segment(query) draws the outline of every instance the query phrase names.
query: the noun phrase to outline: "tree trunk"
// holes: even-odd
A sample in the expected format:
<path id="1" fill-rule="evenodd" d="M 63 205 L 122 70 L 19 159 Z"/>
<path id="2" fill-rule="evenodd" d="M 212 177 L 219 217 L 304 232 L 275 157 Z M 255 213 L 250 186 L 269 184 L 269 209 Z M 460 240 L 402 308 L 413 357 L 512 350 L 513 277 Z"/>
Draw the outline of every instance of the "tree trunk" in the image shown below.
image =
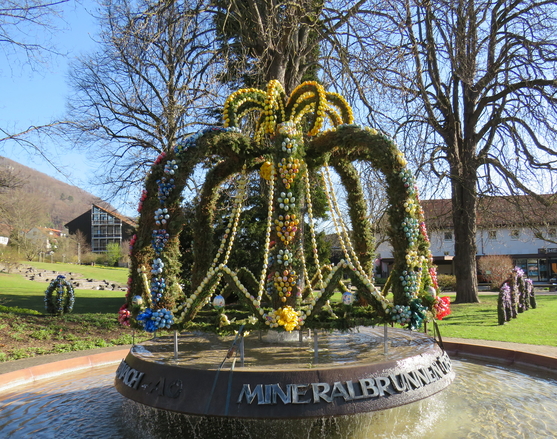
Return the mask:
<path id="1" fill-rule="evenodd" d="M 456 278 L 456 303 L 472 303 L 479 302 L 478 293 L 476 258 L 477 251 L 476 240 L 477 192 L 477 179 L 475 168 L 469 159 L 463 162 L 462 158 L 467 154 L 460 154 L 460 159 L 451 165 L 452 183 L 452 201 L 455 244 L 455 251 L 454 266 Z"/>

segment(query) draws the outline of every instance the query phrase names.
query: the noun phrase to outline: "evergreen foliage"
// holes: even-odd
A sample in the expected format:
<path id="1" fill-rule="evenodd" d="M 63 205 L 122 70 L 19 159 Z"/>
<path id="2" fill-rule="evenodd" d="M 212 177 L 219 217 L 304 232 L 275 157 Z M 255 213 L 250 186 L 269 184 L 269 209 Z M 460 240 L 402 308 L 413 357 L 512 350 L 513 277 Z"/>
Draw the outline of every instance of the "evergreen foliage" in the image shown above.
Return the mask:
<path id="1" fill-rule="evenodd" d="M 73 286 L 72 286 L 71 282 L 67 281 L 63 275 L 59 275 L 54 279 L 53 279 L 45 292 L 44 298 L 45 308 L 46 312 L 50 314 L 61 315 L 65 313 L 69 313 L 72 311 L 75 299 Z"/>

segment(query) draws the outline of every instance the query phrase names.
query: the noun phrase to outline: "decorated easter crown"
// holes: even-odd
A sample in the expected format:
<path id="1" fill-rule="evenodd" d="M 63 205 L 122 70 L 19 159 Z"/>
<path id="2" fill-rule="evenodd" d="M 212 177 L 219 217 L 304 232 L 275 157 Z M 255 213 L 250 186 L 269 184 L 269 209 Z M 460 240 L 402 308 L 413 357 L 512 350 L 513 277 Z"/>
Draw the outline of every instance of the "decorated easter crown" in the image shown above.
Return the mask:
<path id="1" fill-rule="evenodd" d="M 170 152 L 157 158 L 147 178 L 139 209 L 141 213 L 137 233 L 131 243 L 132 266 L 126 302 L 120 311 L 120 322 L 142 327 L 146 330 L 195 328 L 198 315 L 211 308 L 220 315 L 215 326 L 232 328 L 240 324 L 288 330 L 306 327 L 333 327 L 324 323 L 336 320 L 339 326 L 348 327 L 360 324 L 398 323 L 409 328 L 418 328 L 425 319 L 446 313 L 446 302 L 436 297 L 438 287 L 416 185 L 403 156 L 392 140 L 374 130 L 354 125 L 351 108 L 340 94 L 326 92 L 321 85 L 313 81 L 303 83 L 287 97 L 280 83 L 272 80 L 265 91 L 251 88 L 237 91 L 228 98 L 224 107 L 225 127 L 205 129 L 189 137 Z M 372 271 L 372 231 L 367 219 L 366 204 L 354 161 L 368 162 L 385 175 L 387 185 L 389 232 L 395 263 L 383 291 L 375 286 Z M 254 274 L 231 263 L 230 259 L 245 202 L 248 179 L 255 176 L 264 180 L 267 193 L 267 212 L 261 271 Z M 180 278 L 179 236 L 184 221 L 180 193 L 197 165 L 213 157 L 214 166 L 207 174 L 196 209 L 192 273 L 188 283 Z M 319 261 L 309 173 L 320 176 L 344 258 L 337 266 L 323 266 Z M 213 218 L 220 185 L 236 177 L 237 183 L 232 212 L 218 249 L 212 249 Z M 231 322 L 226 316 L 226 302 L 221 293 L 224 289 L 235 292 L 246 313 L 245 318 Z M 346 190 L 351 229 L 344 222 L 333 187 L 330 169 L 334 170 Z M 304 249 L 302 228 L 311 245 L 316 276 L 310 279 Z M 328 300 L 336 291 L 342 294 L 342 316 L 336 315 Z M 241 133 L 241 125 L 255 127 L 251 136 Z M 186 283 L 192 286 L 188 292 L 181 287 Z"/>

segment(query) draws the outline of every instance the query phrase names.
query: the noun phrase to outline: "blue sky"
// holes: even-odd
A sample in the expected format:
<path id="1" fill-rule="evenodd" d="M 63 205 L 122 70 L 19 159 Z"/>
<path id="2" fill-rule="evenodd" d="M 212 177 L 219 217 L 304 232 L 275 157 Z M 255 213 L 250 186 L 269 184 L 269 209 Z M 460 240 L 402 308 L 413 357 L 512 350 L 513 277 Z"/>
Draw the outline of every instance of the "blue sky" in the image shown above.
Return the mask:
<path id="1" fill-rule="evenodd" d="M 53 36 L 52 43 L 65 56 L 49 56 L 46 63 L 37 65 L 32 70 L 25 62 L 25 55 L 21 52 L 8 57 L 0 50 L 0 127 L 9 132 L 20 132 L 33 125 L 44 125 L 64 116 L 67 97 L 72 91 L 67 82 L 70 62 L 81 54 L 90 53 L 95 50 L 98 25 L 92 14 L 97 10 L 96 2 L 86 1 L 80 4 L 71 0 L 63 8 L 63 21 L 55 22 L 59 29 Z M 25 150 L 15 142 L 0 142 L 0 154 L 24 165 L 35 169 L 67 183 L 78 186 L 102 198 L 103 194 L 100 188 L 91 185 L 94 173 L 93 164 L 81 153 L 71 151 L 68 145 L 46 141 L 41 144 L 42 151 L 63 171 L 63 175 L 39 154 L 31 149 Z M 124 214 L 133 215 L 133 209 L 117 202 L 112 203 Z"/>

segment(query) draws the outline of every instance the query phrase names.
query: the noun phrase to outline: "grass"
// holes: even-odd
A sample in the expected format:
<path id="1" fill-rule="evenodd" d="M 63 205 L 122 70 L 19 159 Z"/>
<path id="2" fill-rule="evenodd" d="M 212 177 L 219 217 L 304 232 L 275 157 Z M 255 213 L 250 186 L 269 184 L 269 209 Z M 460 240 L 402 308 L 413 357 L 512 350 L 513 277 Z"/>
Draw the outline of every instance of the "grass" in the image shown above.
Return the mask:
<path id="1" fill-rule="evenodd" d="M 117 320 L 117 313 L 124 300 L 125 293 L 121 291 L 75 289 L 75 302 L 73 312 L 60 317 L 44 315 L 44 292 L 50 283 L 27 280 L 23 275 L 16 273 L 9 274 L 0 272 L 0 362 L 20 359 L 39 355 L 66 352 L 132 343 L 132 331 L 120 325 Z M 73 272 L 76 278 L 83 277 L 122 284 L 126 283 L 128 273 L 126 269 L 115 268 L 80 266 L 65 264 L 32 263 L 36 269 L 60 272 Z M 136 334 L 136 340 L 151 338 L 142 334 Z M 44 273 L 43 278 L 49 277 Z"/>
<path id="2" fill-rule="evenodd" d="M 92 278 L 98 280 L 104 280 L 104 279 L 123 284 L 127 283 L 129 272 L 129 268 L 117 267 L 94 266 L 84 265 L 80 265 L 65 263 L 31 262 L 27 262 L 22 265 L 29 265 L 37 269 L 45 270 L 49 270 L 61 272 L 69 272 L 81 274 L 84 278 Z"/>
<path id="3" fill-rule="evenodd" d="M 44 315 L 43 293 L 49 283 L 31 281 L 19 274 L 0 273 L 0 362 L 39 355 L 127 344 L 132 343 L 132 331 L 119 325 L 117 321 L 117 310 L 123 304 L 123 291 L 75 289 L 76 298 L 73 313 L 58 317 Z M 497 295 L 480 294 L 481 303 L 467 304 L 451 304 L 452 314 L 439 322 L 442 337 L 476 339 L 557 346 L 557 295 L 537 295 L 538 307 L 520 314 L 516 318 L 504 325 L 497 325 Z M 127 270 L 114 268 L 79 266 L 67 264 L 32 263 L 37 268 L 58 271 L 80 273 L 85 277 L 113 282 L 126 283 Z M 150 338 L 151 334 L 136 334 L 136 341 Z M 333 300 L 340 300 L 342 295 L 338 294 Z M 448 294 L 454 301 L 454 294 Z"/>
<path id="4" fill-rule="evenodd" d="M 0 298 L 1 304 L 6 307 L 16 307 L 30 309 L 41 313 L 44 312 L 44 293 L 49 284 L 45 282 L 41 283 L 29 280 L 18 274 L 10 274 L 0 273 L 0 286 L 1 284 Z M 103 290 L 95 290 L 75 289 L 75 301 L 73 313 L 107 313 L 105 312 L 117 313 L 124 300 L 125 293 L 121 291 Z"/>
<path id="5" fill-rule="evenodd" d="M 451 304 L 452 314 L 446 317 L 438 323 L 442 337 L 478 339 L 522 343 L 540 345 L 557 346 L 557 295 L 537 295 L 537 309 L 531 309 L 523 313 L 519 313 L 517 318 L 512 320 L 504 325 L 498 325 L 497 310 L 497 295 L 480 295 L 480 303 L 466 304 Z M 448 294 L 454 301 L 454 294 Z"/>
<path id="6" fill-rule="evenodd" d="M 512 320 L 504 325 L 498 325 L 497 306 L 497 294 L 480 294 L 480 303 L 460 304 L 451 304 L 452 313 L 438 323 L 442 337 L 500 341 L 540 345 L 557 346 L 557 295 L 540 295 L 536 296 L 538 307 L 519 314 L 517 318 Z M 331 301 L 341 301 L 341 293 L 336 293 L 332 296 Z M 455 293 L 446 294 L 454 301 Z"/>
<path id="7" fill-rule="evenodd" d="M 11 312 L 9 313 L 0 313 L 3 328 L 0 332 L 0 362 L 32 357 L 38 355 L 60 353 L 120 345 L 131 344 L 133 335 L 131 330 L 118 324 L 115 314 L 69 314 L 62 316 L 28 315 Z M 153 337 L 149 334 L 135 333 L 135 341 L 140 341 Z"/>

